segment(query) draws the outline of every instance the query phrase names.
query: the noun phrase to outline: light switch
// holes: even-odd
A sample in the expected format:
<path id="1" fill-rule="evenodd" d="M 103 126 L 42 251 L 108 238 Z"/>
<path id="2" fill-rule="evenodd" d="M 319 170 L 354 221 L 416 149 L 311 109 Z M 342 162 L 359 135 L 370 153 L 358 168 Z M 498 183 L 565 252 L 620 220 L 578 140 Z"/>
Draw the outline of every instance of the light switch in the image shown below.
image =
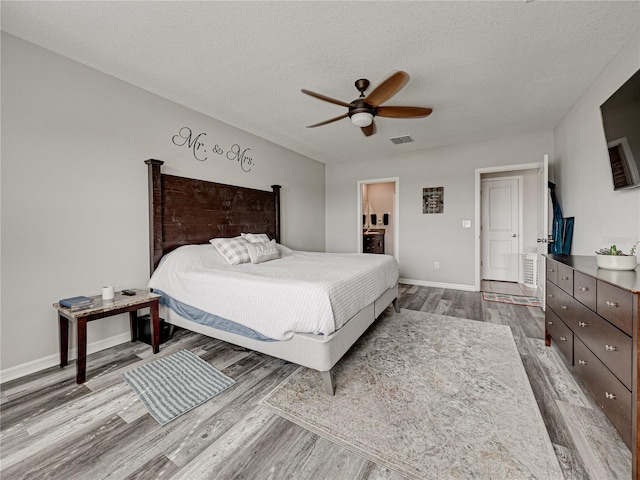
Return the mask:
<path id="1" fill-rule="evenodd" d="M 462 228 L 470 228 L 471 226 L 471 221 L 469 220 L 463 220 L 462 223 Z"/>

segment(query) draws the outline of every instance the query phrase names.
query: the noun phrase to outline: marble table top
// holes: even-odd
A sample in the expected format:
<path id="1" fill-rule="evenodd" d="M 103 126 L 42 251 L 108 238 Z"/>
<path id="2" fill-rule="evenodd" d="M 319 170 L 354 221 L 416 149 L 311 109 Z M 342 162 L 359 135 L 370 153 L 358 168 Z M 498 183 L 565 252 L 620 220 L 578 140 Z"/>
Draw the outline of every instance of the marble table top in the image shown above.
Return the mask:
<path id="1" fill-rule="evenodd" d="M 70 317 L 77 318 L 109 311 L 136 305 L 148 302 L 154 299 L 158 299 L 162 296 L 151 292 L 147 289 L 130 289 L 137 293 L 133 296 L 125 296 L 120 292 L 116 292 L 113 300 L 103 300 L 101 295 L 87 297 L 93 299 L 93 304 L 87 308 L 79 309 L 72 309 L 61 306 L 59 303 L 54 303 L 53 307 L 66 315 Z"/>

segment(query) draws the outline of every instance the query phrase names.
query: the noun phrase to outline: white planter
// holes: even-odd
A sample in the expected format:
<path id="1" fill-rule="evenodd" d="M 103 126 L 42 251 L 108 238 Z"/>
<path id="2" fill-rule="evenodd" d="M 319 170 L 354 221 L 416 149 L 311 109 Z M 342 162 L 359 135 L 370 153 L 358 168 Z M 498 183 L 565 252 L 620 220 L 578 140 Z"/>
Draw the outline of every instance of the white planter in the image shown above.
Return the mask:
<path id="1" fill-rule="evenodd" d="M 612 270 L 632 270 L 636 269 L 637 265 L 637 256 L 607 255 L 601 255 L 596 255 L 597 265 L 600 268 Z"/>

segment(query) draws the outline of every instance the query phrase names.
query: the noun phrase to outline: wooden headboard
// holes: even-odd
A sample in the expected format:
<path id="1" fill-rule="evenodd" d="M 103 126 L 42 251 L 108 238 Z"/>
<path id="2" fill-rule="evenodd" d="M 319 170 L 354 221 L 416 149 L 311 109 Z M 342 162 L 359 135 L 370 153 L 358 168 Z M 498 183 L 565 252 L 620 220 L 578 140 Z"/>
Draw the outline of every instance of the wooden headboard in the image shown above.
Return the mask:
<path id="1" fill-rule="evenodd" d="M 280 185 L 272 185 L 273 192 L 169 175 L 160 172 L 163 161 L 150 159 L 145 161 L 148 166 L 150 240 L 150 270 L 152 274 L 163 255 L 182 245 L 207 243 L 211 238 L 222 237 L 234 237 L 243 233 L 266 233 L 280 244 Z"/>

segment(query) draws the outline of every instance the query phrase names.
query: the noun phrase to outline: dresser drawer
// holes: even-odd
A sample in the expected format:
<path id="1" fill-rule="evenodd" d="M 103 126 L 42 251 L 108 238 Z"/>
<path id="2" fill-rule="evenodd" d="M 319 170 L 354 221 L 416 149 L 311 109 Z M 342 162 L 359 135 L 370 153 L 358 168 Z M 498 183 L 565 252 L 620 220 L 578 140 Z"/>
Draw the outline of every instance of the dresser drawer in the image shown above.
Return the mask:
<path id="1" fill-rule="evenodd" d="M 574 272 L 572 268 L 566 265 L 558 264 L 557 269 L 557 285 L 570 295 L 573 296 L 574 282 Z"/>
<path id="2" fill-rule="evenodd" d="M 545 316 L 545 326 L 546 330 L 555 342 L 558 348 L 562 353 L 569 366 L 573 365 L 573 346 L 574 338 L 573 333 L 569 328 L 551 309 L 547 309 Z"/>
<path id="3" fill-rule="evenodd" d="M 363 249 L 364 253 L 378 253 L 379 245 L 375 243 L 371 242 L 367 244 L 366 244 Z"/>
<path id="4" fill-rule="evenodd" d="M 547 304 L 563 321 L 567 326 L 573 330 L 575 329 L 579 316 L 579 308 L 581 305 L 572 297 L 562 290 L 556 285 L 547 282 L 547 289 L 546 293 L 547 297 Z"/>
<path id="5" fill-rule="evenodd" d="M 578 320 L 574 329 L 575 334 L 605 365 L 630 391 L 632 383 L 632 339 L 627 335 L 607 321 L 581 304 L 578 314 Z"/>
<path id="6" fill-rule="evenodd" d="M 632 394 L 597 358 L 577 337 L 574 342 L 575 364 L 575 371 L 583 380 L 593 395 L 594 400 L 603 410 L 629 448 L 631 448 L 632 428 Z"/>
<path id="7" fill-rule="evenodd" d="M 559 283 L 558 282 L 558 262 L 557 262 L 548 258 L 546 260 L 546 276 L 547 280 L 555 284 Z"/>
<path id="8" fill-rule="evenodd" d="M 595 312 L 597 308 L 596 287 L 597 283 L 595 278 L 586 275 L 580 272 L 574 272 L 574 298 Z"/>
<path id="9" fill-rule="evenodd" d="M 363 234 L 363 253 L 384 254 L 384 234 Z"/>
<path id="10" fill-rule="evenodd" d="M 629 292 L 601 281 L 597 281 L 597 312 L 603 317 L 609 321 L 629 335 L 633 335 L 632 326 L 632 313 L 633 295 Z"/>

